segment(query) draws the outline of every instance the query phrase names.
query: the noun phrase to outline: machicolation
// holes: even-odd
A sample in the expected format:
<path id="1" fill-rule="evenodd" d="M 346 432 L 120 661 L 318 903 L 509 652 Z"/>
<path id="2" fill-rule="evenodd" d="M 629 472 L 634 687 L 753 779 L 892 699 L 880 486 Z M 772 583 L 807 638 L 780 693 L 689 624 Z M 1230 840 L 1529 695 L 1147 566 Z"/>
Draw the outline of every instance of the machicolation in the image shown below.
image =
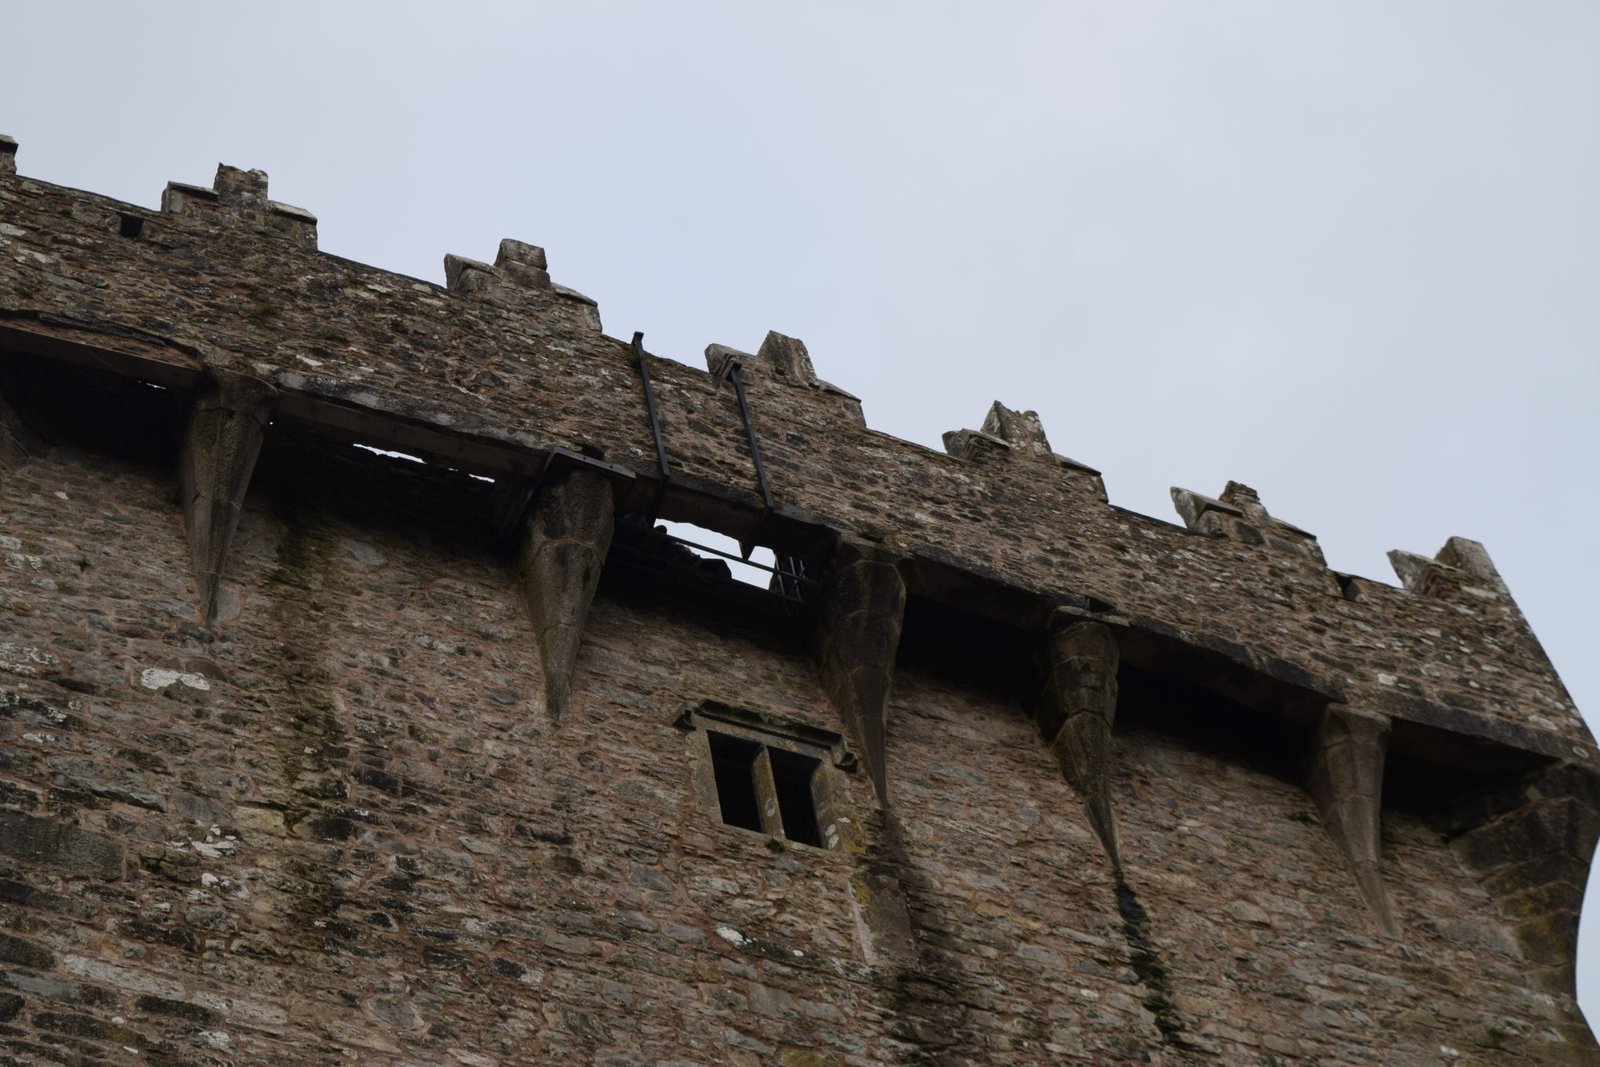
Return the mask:
<path id="1" fill-rule="evenodd" d="M 1111 506 L 1096 470 L 1054 453 L 1036 416 L 998 404 L 938 453 L 870 430 L 855 397 L 819 378 L 801 341 L 770 333 L 754 354 L 712 344 L 702 372 L 602 333 L 596 302 L 552 281 L 543 249 L 507 239 L 492 264 L 449 255 L 443 287 L 319 253 L 313 215 L 270 200 L 264 173 L 221 167 L 211 188 L 172 184 L 156 212 L 25 177 L 0 139 L 0 1059 L 13 1063 L 730 1064 L 1499 1064 L 1600 1062 L 1573 995 L 1577 918 L 1600 821 L 1597 748 L 1482 545 L 1455 537 L 1432 557 L 1394 552 L 1399 587 L 1329 570 L 1314 536 L 1276 517 L 1249 487 L 1172 492 L 1181 526 Z M 773 552 L 770 587 L 750 586 L 668 534 L 663 521 L 687 522 Z"/>

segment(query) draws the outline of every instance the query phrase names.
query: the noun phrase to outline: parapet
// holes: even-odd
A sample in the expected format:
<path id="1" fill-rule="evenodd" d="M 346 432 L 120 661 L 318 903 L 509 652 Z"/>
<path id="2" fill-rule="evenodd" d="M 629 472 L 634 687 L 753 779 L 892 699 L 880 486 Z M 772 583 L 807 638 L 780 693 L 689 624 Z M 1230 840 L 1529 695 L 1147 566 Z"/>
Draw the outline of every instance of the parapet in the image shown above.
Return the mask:
<path id="1" fill-rule="evenodd" d="M 945 458 L 867 429 L 858 400 L 819 378 L 805 343 L 770 332 L 753 354 L 712 344 L 704 373 L 601 334 L 595 301 L 553 282 L 543 248 L 507 238 L 492 263 L 447 255 L 443 289 L 316 253 L 314 216 L 268 199 L 265 174 L 222 165 L 211 189 L 175 183 L 164 193 L 159 240 L 138 239 L 140 209 L 39 182 L 8 178 L 6 247 L 37 251 L 0 275 L 4 338 L 11 348 L 80 352 L 114 348 L 124 372 L 182 385 L 215 367 L 264 381 L 297 418 L 332 420 L 388 445 L 491 477 L 527 477 L 554 451 L 605 456 L 661 514 L 701 520 L 746 541 L 804 553 L 851 535 L 900 546 L 914 596 L 961 594 L 964 609 L 1043 620 L 1060 604 L 1101 604 L 1112 619 L 1302 683 L 1308 692 L 1504 744 L 1595 762 L 1588 733 L 1481 545 L 1453 538 L 1434 559 L 1394 553 L 1403 589 L 1329 571 L 1315 536 L 1269 513 L 1253 489 L 1230 482 L 1217 497 L 1173 489 L 1182 528 L 1109 505 L 1099 471 L 1055 453 L 1037 414 L 994 403 L 978 428 L 947 433 Z M 247 241 L 286 242 L 304 255 L 245 257 Z M 144 287 L 104 286 L 96 280 L 123 268 L 148 280 Z M 245 272 L 261 298 L 243 309 L 230 294 Z M 723 380 L 741 366 L 747 425 Z M 11 163 L 15 142 L 0 141 L 0 162 Z M 641 367 L 655 382 L 653 399 L 641 387 Z M 64 228 L 75 232 L 72 244 L 49 240 Z"/>
<path id="2" fill-rule="evenodd" d="M 727 379 L 733 367 L 738 366 L 742 371 L 754 371 L 757 380 L 764 378 L 774 383 L 801 387 L 823 398 L 820 402 L 809 406 L 811 411 L 825 421 L 840 419 L 852 425 L 865 426 L 860 400 L 852 394 L 817 377 L 807 348 L 804 341 L 770 330 L 754 355 L 720 343 L 708 345 L 704 354 L 708 372 L 717 380 Z"/>
<path id="3" fill-rule="evenodd" d="M 1464 596 L 1488 600 L 1510 600 L 1510 594 L 1482 543 L 1462 537 L 1451 537 L 1432 559 L 1401 550 L 1393 550 L 1388 554 L 1391 564 L 1406 590 L 1420 595 L 1446 598 Z"/>
<path id="4" fill-rule="evenodd" d="M 0 138 L 0 469 L 25 537 L 4 535 L 8 637 L 0 645 L 0 742 L 21 739 L 0 783 L 0 863 L 28 916 L 0 938 L 22 994 L 0 993 L 0 1014 L 44 1033 L 171 1053 L 234 1041 L 209 1025 L 270 973 L 242 1060 L 319 1029 L 328 1049 L 489 1061 L 452 1043 L 506 1005 L 553 1062 L 644 1054 L 599 1020 L 637 980 L 657 992 L 658 1053 L 721 1054 L 672 1024 L 762 1016 L 772 1043 L 745 1042 L 748 1061 L 807 1062 L 834 1020 L 859 1018 L 881 1043 L 835 1046 L 863 1061 L 1091 1062 L 1160 1056 L 1345 1058 L 1358 1016 L 1395 1061 L 1451 1056 L 1458 990 L 1498 1017 L 1474 1035 L 1484 1049 L 1594 1051 L 1571 1000 L 1577 916 L 1600 819 L 1600 753 L 1481 544 L 1454 537 L 1432 558 L 1394 552 L 1400 588 L 1328 570 L 1315 536 L 1271 514 L 1253 488 L 1230 481 L 1216 497 L 1172 489 L 1182 526 L 1110 505 L 1099 471 L 1054 452 L 1038 414 L 994 402 L 977 428 L 951 431 L 941 454 L 869 429 L 856 398 L 820 379 L 804 342 L 773 331 L 752 352 L 711 344 L 703 371 L 602 333 L 594 301 L 552 282 L 544 249 L 508 238 L 491 263 L 447 255 L 442 287 L 320 253 L 310 214 L 269 200 L 264 173 L 221 166 L 211 188 L 170 184 L 159 213 L 15 175 L 15 143 Z M 739 584 L 657 524 L 683 520 L 773 552 L 766 587 Z M 296 1018 L 300 984 L 355 1023 Z M 1276 1044 L 1228 1024 L 1259 1009 Z M 1260 982 L 1237 983 L 1236 959 L 1262 965 Z M 502 1033 L 492 1052 L 538 1056 Z"/>
<path id="5" fill-rule="evenodd" d="M 1094 497 L 1104 504 L 1108 499 L 1099 471 L 1052 451 L 1039 417 L 1035 411 L 1016 411 L 995 400 L 985 418 L 981 430 L 954 430 L 943 434 L 943 442 L 948 455 L 979 465 L 1007 464 L 1014 458 L 1021 463 L 1018 472 L 1038 470 L 1030 464 L 1043 462 L 1057 469 L 1057 477 L 1087 488 Z M 1023 476 L 1051 477 L 1040 474 Z"/>
<path id="6" fill-rule="evenodd" d="M 494 265 L 451 254 L 445 256 L 446 286 L 450 291 L 471 297 L 490 298 L 515 306 L 524 302 L 532 308 L 547 306 L 557 309 L 573 326 L 598 332 L 601 328 L 598 306 L 594 300 L 572 289 L 552 283 L 544 248 L 508 238 L 502 239 Z"/>
<path id="7" fill-rule="evenodd" d="M 307 249 L 317 248 L 316 217 L 303 209 L 271 200 L 267 196 L 268 178 L 265 172 L 219 165 L 212 188 L 173 182 L 168 184 L 163 194 L 161 208 L 165 213 L 200 217 L 225 226 L 247 225 L 255 233 L 280 235 Z"/>
<path id="8" fill-rule="evenodd" d="M 1170 490 L 1173 502 L 1187 529 L 1206 536 L 1226 539 L 1247 545 L 1261 546 L 1263 550 L 1301 559 L 1313 580 L 1332 591 L 1335 583 L 1315 536 L 1269 514 L 1255 490 L 1241 483 L 1229 481 L 1218 498 L 1211 498 L 1192 491 L 1175 487 Z"/>

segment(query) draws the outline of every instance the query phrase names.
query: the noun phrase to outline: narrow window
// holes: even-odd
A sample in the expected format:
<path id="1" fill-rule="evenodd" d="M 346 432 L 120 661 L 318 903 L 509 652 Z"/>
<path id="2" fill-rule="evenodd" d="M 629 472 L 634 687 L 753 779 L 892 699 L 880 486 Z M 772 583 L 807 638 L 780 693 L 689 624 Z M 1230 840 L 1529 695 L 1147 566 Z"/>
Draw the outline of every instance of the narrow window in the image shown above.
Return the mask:
<path id="1" fill-rule="evenodd" d="M 812 782 L 820 761 L 794 752 L 770 747 L 768 751 L 775 792 L 781 816 L 784 834 L 789 840 L 821 848 L 823 843 L 818 822 Z"/>
<path id="2" fill-rule="evenodd" d="M 681 709 L 673 724 L 694 734 L 689 748 L 693 786 L 707 815 L 715 811 L 723 824 L 766 835 L 768 846 L 781 851 L 784 842 L 822 849 L 834 849 L 852 822 L 845 805 L 846 794 L 838 773 L 855 771 L 858 762 L 839 735 L 802 722 L 780 720 L 710 699 Z"/>
<path id="3" fill-rule="evenodd" d="M 756 787 L 755 767 L 762 748 L 760 744 L 716 732 L 708 732 L 716 787 L 723 823 L 758 832 L 763 829 Z"/>

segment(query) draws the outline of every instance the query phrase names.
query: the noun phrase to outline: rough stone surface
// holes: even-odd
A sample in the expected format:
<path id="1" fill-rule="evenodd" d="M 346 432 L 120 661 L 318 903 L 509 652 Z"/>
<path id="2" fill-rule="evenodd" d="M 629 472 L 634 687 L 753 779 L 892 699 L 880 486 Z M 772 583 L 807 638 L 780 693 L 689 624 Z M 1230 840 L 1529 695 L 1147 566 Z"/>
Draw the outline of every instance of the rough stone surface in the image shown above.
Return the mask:
<path id="1" fill-rule="evenodd" d="M 458 259 L 444 288 L 317 253 L 314 217 L 268 199 L 263 173 L 222 167 L 212 188 L 172 185 L 159 213 L 16 175 L 0 140 L 0 1057 L 12 1062 L 790 1064 L 1515 1064 L 1600 1062 L 1572 994 L 1577 914 L 1600 823 L 1595 746 L 1481 545 L 1455 538 L 1434 558 L 1400 556 L 1403 589 L 1327 570 L 1313 536 L 1274 517 L 1248 487 L 1175 495 L 1184 527 L 1109 507 L 1096 472 L 1052 453 L 1037 422 L 1003 407 L 940 455 L 868 430 L 853 399 L 815 378 L 803 344 L 776 334 L 741 363 L 774 504 L 765 508 L 733 396 L 711 373 L 646 355 L 671 481 L 664 485 L 634 349 L 599 332 L 594 303 L 552 282 L 541 250 L 508 240 L 492 266 Z M 758 830 L 727 814 L 698 714 L 734 716 L 764 761 Z M 774 592 L 742 584 L 654 531 L 653 519 L 686 519 L 776 550 Z M 792 841 L 766 804 L 804 804 L 806 780 L 777 787 L 783 756 L 821 761 L 808 783 L 829 848 Z M 509 526 L 505 503 L 564 456 L 583 470 L 543 482 L 524 525 Z M 271 425 L 227 400 L 220 382 L 269 385 Z M 1394 935 L 1374 923 L 1374 883 L 1385 892 Z"/>
<path id="2" fill-rule="evenodd" d="M 218 586 L 250 478 L 268 426 L 275 390 L 269 385 L 247 375 L 224 372 L 203 377 L 194 398 L 179 457 L 179 484 L 199 592 L 201 622 L 210 623 L 216 616 Z"/>
<path id="3" fill-rule="evenodd" d="M 571 678 L 590 605 L 599 582 L 614 531 L 613 489 L 602 475 L 576 470 L 557 482 L 544 486 L 528 520 L 516 566 L 519 584 L 532 616 L 544 677 L 544 701 L 551 720 L 559 723 L 566 715 Z"/>
<path id="4" fill-rule="evenodd" d="M 1381 809 L 1385 755 L 1391 727 L 1386 717 L 1365 715 L 1334 704 L 1325 712 L 1317 734 L 1307 786 L 1331 835 L 1349 860 L 1358 883 L 1383 932 L 1392 936 L 1399 934 L 1381 872 Z"/>
<path id="5" fill-rule="evenodd" d="M 1121 657 L 1115 638 L 1104 625 L 1092 622 L 1070 622 L 1050 630 L 1047 641 L 1043 699 L 1037 711 L 1041 732 L 1049 742 L 1066 779 L 1081 796 L 1085 812 L 1116 872 L 1121 872 L 1121 857 L 1115 817 L 1110 795 L 1110 749 L 1117 699 L 1117 671 Z"/>
<path id="6" fill-rule="evenodd" d="M 889 804 L 890 791 L 887 776 L 887 705 L 907 594 L 892 551 L 857 540 L 842 541 L 834 559 L 817 634 L 818 658 L 823 682 L 834 704 L 863 749 L 867 770 L 882 803 Z"/>

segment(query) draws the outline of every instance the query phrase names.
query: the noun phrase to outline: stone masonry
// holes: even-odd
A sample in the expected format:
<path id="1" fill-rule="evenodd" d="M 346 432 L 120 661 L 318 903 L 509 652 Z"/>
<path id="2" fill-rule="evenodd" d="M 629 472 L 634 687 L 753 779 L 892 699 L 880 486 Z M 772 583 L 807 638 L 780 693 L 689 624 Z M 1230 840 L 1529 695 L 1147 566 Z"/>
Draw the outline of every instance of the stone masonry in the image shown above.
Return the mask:
<path id="1" fill-rule="evenodd" d="M 1181 526 L 1111 506 L 1096 470 L 1054 453 L 1036 416 L 998 404 L 938 454 L 868 429 L 856 398 L 819 378 L 801 341 L 771 333 L 753 353 L 712 344 L 703 372 L 602 333 L 596 302 L 552 281 L 543 249 L 507 239 L 493 263 L 449 255 L 443 287 L 319 253 L 313 215 L 268 199 L 265 174 L 222 166 L 210 187 L 172 184 L 156 212 L 19 175 L 14 141 L 0 140 L 0 1062 L 230 1064 L 1331 1064 L 1600 1063 L 1573 995 L 1577 918 L 1600 823 L 1600 753 L 1482 545 L 1455 537 L 1433 556 L 1392 553 L 1400 587 L 1329 570 L 1314 536 L 1272 515 L 1249 487 L 1172 492 Z M 661 520 L 691 522 L 777 554 L 770 588 L 747 585 L 665 534 Z"/>

